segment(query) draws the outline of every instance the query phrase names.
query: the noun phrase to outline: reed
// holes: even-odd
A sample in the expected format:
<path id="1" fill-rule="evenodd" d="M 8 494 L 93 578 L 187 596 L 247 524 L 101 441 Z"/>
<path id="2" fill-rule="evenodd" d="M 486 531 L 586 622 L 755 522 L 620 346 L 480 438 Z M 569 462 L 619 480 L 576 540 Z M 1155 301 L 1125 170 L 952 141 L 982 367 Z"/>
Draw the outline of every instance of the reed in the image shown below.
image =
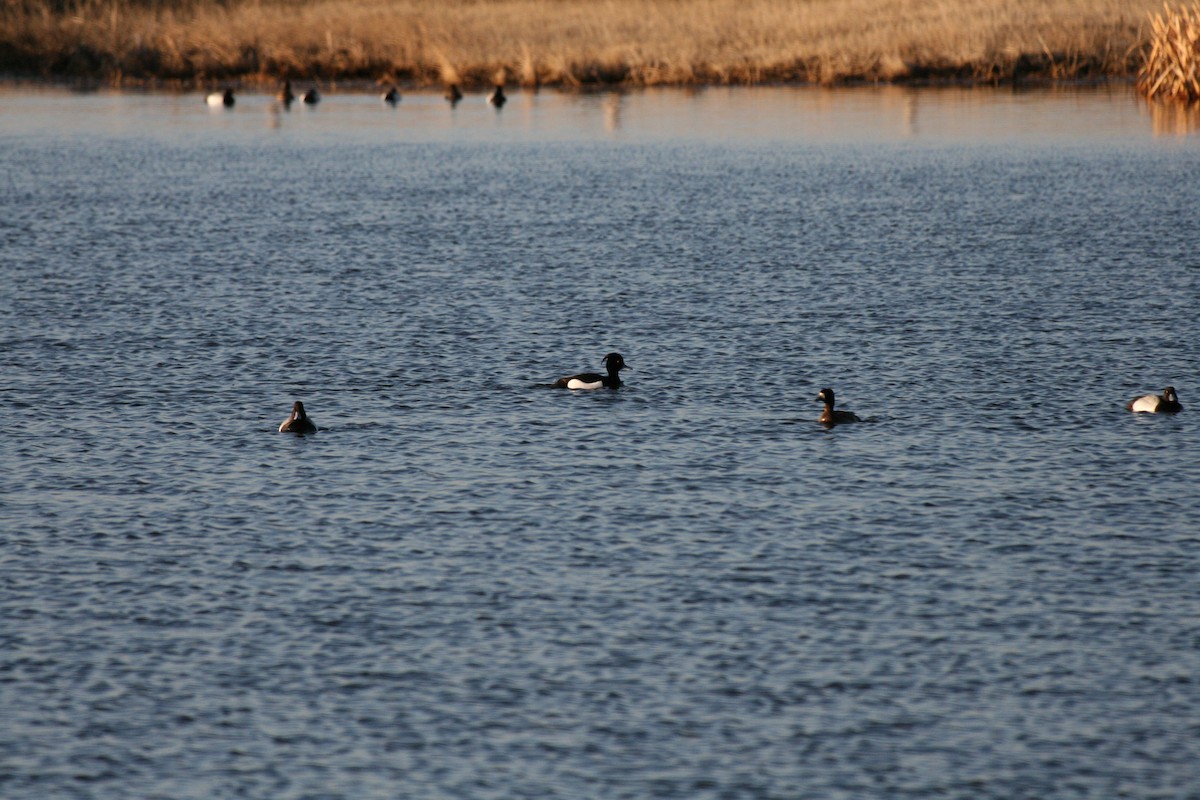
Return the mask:
<path id="1" fill-rule="evenodd" d="M 285 77 L 330 81 L 375 80 L 420 86 L 449 82 L 484 86 L 500 75 L 526 85 L 674 85 L 806 82 L 826 84 L 859 81 L 1005 81 L 1025 78 L 1053 80 L 1134 76 L 1149 37 L 1149 14 L 1160 0 L 819 0 L 309 0 L 0 0 L 0 69 L 10 74 L 123 82 L 266 83 Z"/>
<path id="2" fill-rule="evenodd" d="M 1174 11 L 1166 4 L 1162 14 L 1153 16 L 1150 46 L 1136 84 L 1139 91 L 1148 98 L 1167 98 L 1188 101 L 1200 100 L 1200 2 L 1189 8 L 1183 5 Z"/>

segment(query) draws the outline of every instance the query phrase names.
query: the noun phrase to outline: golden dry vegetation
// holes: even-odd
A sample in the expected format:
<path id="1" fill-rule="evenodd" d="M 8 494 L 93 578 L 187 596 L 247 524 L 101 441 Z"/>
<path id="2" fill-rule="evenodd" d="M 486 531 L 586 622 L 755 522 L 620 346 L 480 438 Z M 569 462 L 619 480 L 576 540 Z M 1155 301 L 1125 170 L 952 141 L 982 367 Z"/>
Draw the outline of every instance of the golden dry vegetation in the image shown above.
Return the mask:
<path id="1" fill-rule="evenodd" d="M 220 80 L 264 85 L 284 77 L 334 81 L 361 80 L 394 81 L 419 86 L 453 82 L 477 86 L 495 81 L 558 86 L 736 84 L 781 82 L 1070 80 L 1134 76 L 1148 49 L 1151 13 L 1162 0 L 669 0 L 185 0 L 0 0 L 0 70 L 10 75 L 126 82 L 174 82 L 198 84 Z"/>
<path id="2" fill-rule="evenodd" d="M 1200 99 L 1200 2 L 1189 8 L 1184 5 L 1173 10 L 1169 5 L 1164 7 L 1163 13 L 1153 17 L 1151 43 L 1137 82 L 1137 89 L 1147 97 L 1192 101 Z"/>

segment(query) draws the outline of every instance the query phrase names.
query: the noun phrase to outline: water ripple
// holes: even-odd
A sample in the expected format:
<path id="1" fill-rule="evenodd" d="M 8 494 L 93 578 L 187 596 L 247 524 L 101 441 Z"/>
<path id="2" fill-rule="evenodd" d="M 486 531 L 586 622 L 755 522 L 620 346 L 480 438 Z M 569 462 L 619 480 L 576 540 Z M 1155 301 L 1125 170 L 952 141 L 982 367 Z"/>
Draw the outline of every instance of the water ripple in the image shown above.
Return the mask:
<path id="1" fill-rule="evenodd" d="M 311 115 L 268 133 L 240 108 L 219 131 L 183 132 L 173 100 L 137 105 L 149 134 L 3 133 L 1 357 L 6 430 L 1 505 L 0 792 L 5 798 L 420 797 L 1187 797 L 1194 789 L 1197 761 L 1198 479 L 1193 416 L 1130 416 L 1122 402 L 1173 381 L 1187 406 L 1198 361 L 1187 330 L 1200 294 L 1187 225 L 1199 200 L 1191 149 L 1119 137 L 1081 146 L 1050 142 L 757 140 L 496 141 L 462 108 L 463 138 L 375 142 L 376 121 Z M 621 392 L 569 393 L 545 386 L 617 349 L 631 365 Z M 826 384 L 868 423 L 824 429 L 814 395 Z M 295 399 L 303 400 L 322 430 L 303 438 L 274 432 Z"/>

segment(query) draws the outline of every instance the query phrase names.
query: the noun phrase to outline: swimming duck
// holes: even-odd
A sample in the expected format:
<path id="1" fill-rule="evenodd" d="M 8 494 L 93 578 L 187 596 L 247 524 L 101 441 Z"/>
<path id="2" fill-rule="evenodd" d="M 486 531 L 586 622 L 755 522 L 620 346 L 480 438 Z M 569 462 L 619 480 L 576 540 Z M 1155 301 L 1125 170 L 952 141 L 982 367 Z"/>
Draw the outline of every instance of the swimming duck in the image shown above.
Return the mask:
<path id="1" fill-rule="evenodd" d="M 301 99 L 304 104 L 309 105 L 316 105 L 320 100 L 320 95 L 316 88 L 311 88 L 304 93 Z"/>
<path id="2" fill-rule="evenodd" d="M 1126 406 L 1129 411 L 1151 413 L 1179 413 L 1182 409 L 1174 387 L 1168 386 L 1163 391 L 1161 396 L 1151 395 L 1140 396 L 1130 401 Z"/>
<path id="3" fill-rule="evenodd" d="M 453 106 L 462 100 L 463 96 L 457 84 L 450 84 L 447 88 L 444 97 Z"/>
<path id="4" fill-rule="evenodd" d="M 294 405 L 290 416 L 279 425 L 279 432 L 291 432 L 301 434 L 314 433 L 317 431 L 317 427 L 313 421 L 307 416 L 303 403 L 297 400 Z"/>
<path id="5" fill-rule="evenodd" d="M 293 92 L 290 80 L 285 80 L 284 84 L 277 95 L 277 100 L 287 109 L 295 101 L 296 97 Z"/>
<path id="6" fill-rule="evenodd" d="M 566 388 L 576 390 L 589 390 L 603 388 L 616 389 L 622 384 L 618 374 L 621 369 L 627 367 L 620 353 L 613 352 L 606 355 L 602 360 L 602 364 L 606 365 L 608 374 L 584 373 L 561 378 L 552 385 L 556 388 Z"/>
<path id="7" fill-rule="evenodd" d="M 504 105 L 507 99 L 504 93 L 502 86 L 497 85 L 491 94 L 487 97 L 487 102 L 499 109 Z"/>
<path id="8" fill-rule="evenodd" d="M 386 93 L 381 96 L 383 102 L 393 107 L 402 99 L 399 91 L 395 86 L 391 86 Z"/>
<path id="9" fill-rule="evenodd" d="M 208 106 L 213 107 L 223 106 L 227 108 L 233 107 L 235 103 L 235 98 L 232 88 L 227 88 L 222 92 L 215 92 L 211 93 L 206 96 L 206 102 Z"/>
<path id="10" fill-rule="evenodd" d="M 825 403 L 825 408 L 818 421 L 827 426 L 831 426 L 842 423 L 861 422 L 861 419 L 851 412 L 843 410 L 835 410 L 835 393 L 830 387 L 822 388 L 815 399 Z"/>

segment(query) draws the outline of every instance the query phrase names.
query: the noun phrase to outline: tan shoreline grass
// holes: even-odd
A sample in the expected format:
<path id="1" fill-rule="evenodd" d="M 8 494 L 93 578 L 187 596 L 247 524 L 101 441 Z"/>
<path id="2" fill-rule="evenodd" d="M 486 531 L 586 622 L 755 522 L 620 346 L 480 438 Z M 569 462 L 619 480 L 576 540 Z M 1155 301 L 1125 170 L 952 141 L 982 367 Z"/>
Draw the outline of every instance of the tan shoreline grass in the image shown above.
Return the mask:
<path id="1" fill-rule="evenodd" d="M 1137 82 L 1137 89 L 1148 98 L 1165 98 L 1187 101 L 1200 100 L 1200 2 L 1189 8 L 1183 5 L 1175 11 L 1165 4 L 1163 14 L 1153 17 L 1151 44 Z"/>
<path id="2" fill-rule="evenodd" d="M 222 2 L 150 0 L 0 0 L 0 70 L 16 75 L 104 80 L 267 83 L 283 76 L 308 79 L 397 81 L 419 86 L 445 82 L 488 85 L 500 74 L 525 85 L 665 85 L 942 80 L 989 82 L 1032 79 L 1130 78 L 1138 71 L 1149 36 L 1150 12 L 1161 0 L 747 0 L 229 0 Z"/>

